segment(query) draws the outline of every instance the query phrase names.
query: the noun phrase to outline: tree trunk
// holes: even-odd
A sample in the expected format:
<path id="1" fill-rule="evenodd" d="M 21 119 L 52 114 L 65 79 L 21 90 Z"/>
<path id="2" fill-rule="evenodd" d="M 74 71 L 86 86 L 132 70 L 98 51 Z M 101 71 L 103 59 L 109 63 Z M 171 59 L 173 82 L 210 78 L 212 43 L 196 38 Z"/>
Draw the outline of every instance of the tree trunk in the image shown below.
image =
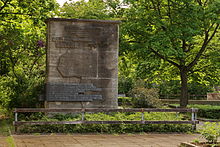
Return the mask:
<path id="1" fill-rule="evenodd" d="M 187 67 L 183 67 L 181 68 L 180 69 L 181 83 L 181 91 L 180 102 L 180 106 L 181 108 L 185 108 L 187 106 L 188 102 L 188 91 L 187 80 L 188 82 L 187 73 L 188 72 L 186 68 Z"/>

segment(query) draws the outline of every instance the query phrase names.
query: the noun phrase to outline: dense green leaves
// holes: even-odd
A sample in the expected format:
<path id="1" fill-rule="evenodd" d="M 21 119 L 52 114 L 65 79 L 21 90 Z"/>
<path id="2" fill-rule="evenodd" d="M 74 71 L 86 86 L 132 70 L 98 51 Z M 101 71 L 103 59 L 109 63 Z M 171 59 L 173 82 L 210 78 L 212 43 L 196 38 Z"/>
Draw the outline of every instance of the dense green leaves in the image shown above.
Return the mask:
<path id="1" fill-rule="evenodd" d="M 202 44 L 203 40 L 198 39 L 204 39 L 205 35 L 205 32 L 211 35 L 216 27 L 218 18 L 218 14 L 219 8 L 213 6 L 213 2 L 209 2 L 204 6 L 200 5 L 196 2 L 189 0 L 175 1 L 167 0 L 169 1 L 161 0 L 147 0 L 133 1 L 129 1 L 131 7 L 132 8 L 128 9 L 126 22 L 127 34 L 130 36 L 128 40 L 142 45 L 144 49 L 148 48 L 160 54 L 164 58 L 180 65 L 188 65 L 193 59 L 198 52 Z M 220 2 L 216 1 L 215 5 L 220 5 Z M 213 15 L 217 17 L 213 18 Z"/>
<path id="2" fill-rule="evenodd" d="M 207 73 L 215 67 L 215 71 L 219 71 L 219 67 L 212 66 L 211 59 L 207 59 L 207 55 L 212 58 L 211 52 L 219 51 L 219 47 L 216 46 L 218 42 L 214 42 L 216 38 L 217 32 L 219 29 L 219 24 L 220 0 L 201 1 L 183 0 L 178 1 L 168 0 L 141 0 L 137 1 L 133 0 L 127 0 L 129 7 L 127 10 L 124 27 L 124 32 L 127 37 L 123 39 L 130 43 L 131 47 L 138 43 L 139 48 L 136 48 L 137 52 L 142 52 L 141 58 L 142 58 L 141 62 L 151 60 L 146 60 L 143 56 L 149 59 L 149 53 L 144 51 L 148 50 L 165 62 L 159 64 L 155 64 L 156 67 L 160 67 L 164 65 L 163 71 L 177 77 L 177 72 L 179 75 L 179 81 L 181 79 L 181 106 L 187 106 L 187 82 L 195 79 L 194 73 L 199 75 L 197 82 L 205 81 L 214 82 L 216 78 L 212 75 L 210 80 L 206 75 L 207 74 L 197 70 L 203 68 Z M 149 65 L 144 64 L 144 66 L 140 66 L 142 69 Z M 166 76 L 163 79 L 174 79 Z M 209 68 L 204 69 L 207 64 Z M 155 68 L 157 73 L 159 68 Z M 210 45 L 215 43 L 214 47 Z"/>
<path id="3" fill-rule="evenodd" d="M 68 18 L 78 18 L 91 19 L 95 19 L 102 18 L 103 19 L 109 16 L 106 15 L 107 11 L 106 8 L 106 4 L 104 2 L 97 0 L 99 1 L 91 1 L 87 2 L 83 0 L 84 1 L 80 1 L 73 3 L 67 4 L 66 2 L 64 5 L 61 9 L 61 13 L 63 17 Z"/>
<path id="4" fill-rule="evenodd" d="M 38 97 L 41 89 L 44 82 L 45 72 L 45 47 L 44 43 L 46 38 L 45 35 L 46 30 L 45 19 L 52 16 L 52 10 L 54 10 L 56 6 L 55 0 L 32 0 L 34 1 L 26 0 L 1 0 L 0 3 L 0 70 L 0 80 L 1 86 L 0 101 L 0 105 L 1 105 L 7 108 L 18 107 L 31 107 L 36 106 Z"/>
<path id="5" fill-rule="evenodd" d="M 79 1 L 70 3 L 65 3 L 63 7 L 61 8 L 60 9 L 60 16 L 65 18 L 69 18 L 88 19 L 115 19 L 122 14 L 123 10 L 122 11 L 121 6 L 122 8 L 120 0 L 109 0 L 105 1 L 101 0 L 90 0 L 88 1 L 82 0 Z"/>

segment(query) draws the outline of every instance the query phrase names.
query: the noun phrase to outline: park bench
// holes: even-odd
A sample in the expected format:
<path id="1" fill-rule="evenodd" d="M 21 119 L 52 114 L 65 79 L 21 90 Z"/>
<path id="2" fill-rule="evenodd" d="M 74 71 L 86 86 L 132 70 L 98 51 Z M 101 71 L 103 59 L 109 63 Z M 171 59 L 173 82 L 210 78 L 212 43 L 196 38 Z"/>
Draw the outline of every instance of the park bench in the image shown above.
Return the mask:
<path id="1" fill-rule="evenodd" d="M 197 115 L 198 109 L 177 108 L 167 109 L 147 108 L 137 108 L 123 109 L 103 108 L 83 108 L 65 109 L 45 108 L 16 108 L 14 111 L 15 115 L 15 119 L 13 123 L 15 127 L 15 132 L 17 131 L 17 127 L 21 126 L 22 125 L 37 125 L 66 124 L 192 124 L 192 128 L 195 129 L 196 127 L 197 122 L 198 124 Z M 35 112 L 54 113 L 81 113 L 81 120 L 73 121 L 19 121 L 18 118 L 18 113 L 27 113 L 25 112 L 29 112 L 31 113 Z M 141 120 L 133 121 L 135 120 L 129 121 L 116 121 L 118 120 L 112 121 L 91 121 L 85 120 L 85 113 L 96 113 L 98 112 L 108 113 L 113 112 L 122 112 L 120 113 L 127 112 L 141 112 L 141 117 L 140 115 Z M 176 112 L 176 114 L 186 112 L 191 113 L 191 119 L 189 120 L 174 121 L 170 120 L 168 121 L 164 120 L 160 121 L 149 121 L 145 120 L 144 116 L 144 112 Z"/>

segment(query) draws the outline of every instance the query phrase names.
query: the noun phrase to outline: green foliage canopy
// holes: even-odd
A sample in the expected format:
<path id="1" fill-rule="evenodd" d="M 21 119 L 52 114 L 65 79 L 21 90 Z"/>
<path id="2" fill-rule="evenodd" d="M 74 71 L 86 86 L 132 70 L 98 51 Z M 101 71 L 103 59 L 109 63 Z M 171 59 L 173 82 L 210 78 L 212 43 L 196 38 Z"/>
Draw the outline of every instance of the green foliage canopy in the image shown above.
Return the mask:
<path id="1" fill-rule="evenodd" d="M 31 0 L 0 0 L 0 67 L 0 84 L 1 82 L 0 90 L 2 91 L 0 94 L 0 106 L 7 108 L 18 107 L 32 107 L 36 105 L 37 101 L 37 95 L 42 86 L 44 82 L 45 64 L 45 49 L 44 45 L 45 39 L 45 32 L 46 26 L 44 22 L 46 18 L 52 16 L 52 12 L 57 6 L 54 0 Z"/>
<path id="2" fill-rule="evenodd" d="M 197 67 L 198 63 L 206 62 L 205 57 L 209 55 L 212 51 L 216 52 L 219 51 L 219 47 L 211 48 L 210 45 L 215 38 L 215 37 L 219 28 L 220 19 L 219 21 L 220 4 L 220 0 L 209 0 L 205 1 L 199 0 L 198 1 L 186 0 L 175 1 L 171 0 L 141 0 L 137 1 L 133 0 L 126 0 L 129 7 L 126 14 L 124 31 L 126 37 L 126 41 L 138 51 L 142 53 L 140 57 L 152 55 L 152 53 L 164 61 L 169 68 L 174 67 L 176 68 L 181 80 L 181 106 L 186 107 L 188 100 L 187 83 L 189 79 L 189 73 L 193 73 Z M 202 75 L 200 71 L 200 76 Z"/>

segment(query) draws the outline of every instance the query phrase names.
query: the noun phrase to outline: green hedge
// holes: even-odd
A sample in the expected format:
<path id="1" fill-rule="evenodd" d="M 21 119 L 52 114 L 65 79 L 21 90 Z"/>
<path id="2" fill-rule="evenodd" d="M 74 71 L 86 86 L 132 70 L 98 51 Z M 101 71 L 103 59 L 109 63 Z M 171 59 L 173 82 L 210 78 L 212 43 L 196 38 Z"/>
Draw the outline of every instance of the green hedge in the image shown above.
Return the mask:
<path id="1" fill-rule="evenodd" d="M 210 119 L 220 119 L 220 106 L 212 105 L 189 105 L 190 108 L 197 108 L 199 109 L 198 113 L 198 117 L 200 117 Z"/>
<path id="2" fill-rule="evenodd" d="M 198 108 L 198 112 L 197 116 L 201 118 L 212 119 L 220 119 L 220 106 L 214 105 L 203 105 L 195 104 L 193 105 L 189 105 L 186 107 L 191 108 Z M 179 104 L 172 104 L 169 106 L 174 107 L 179 107 Z"/>
<path id="3" fill-rule="evenodd" d="M 145 125 L 141 124 L 78 124 L 76 125 L 41 125 L 43 126 L 38 125 L 21 127 L 19 132 L 26 133 L 40 132 L 47 133 L 97 133 L 95 132 L 102 133 L 123 133 L 146 132 L 186 132 L 191 131 L 191 125 L 185 124 L 149 124 Z M 141 113 L 108 113 L 110 114 L 98 113 L 93 114 L 89 113 L 91 114 L 85 114 L 85 119 L 88 120 L 98 121 L 99 120 L 141 120 Z M 28 118 L 23 116 L 24 120 L 28 120 L 30 118 L 32 119 L 30 120 L 40 121 L 61 121 L 80 120 L 80 115 L 77 115 L 73 116 L 68 114 L 66 115 L 56 115 L 50 118 L 47 117 L 42 115 L 33 116 L 29 116 L 29 118 L 27 119 Z M 158 113 L 154 112 L 156 113 L 145 113 L 143 117 L 147 120 L 182 120 L 183 116 L 182 115 L 178 115 L 178 116 L 174 113 Z M 35 119 L 40 118 L 40 120 Z"/>
<path id="4" fill-rule="evenodd" d="M 132 98 L 130 97 L 118 97 L 118 105 L 121 106 L 128 106 L 126 105 L 131 106 L 132 104 Z"/>

